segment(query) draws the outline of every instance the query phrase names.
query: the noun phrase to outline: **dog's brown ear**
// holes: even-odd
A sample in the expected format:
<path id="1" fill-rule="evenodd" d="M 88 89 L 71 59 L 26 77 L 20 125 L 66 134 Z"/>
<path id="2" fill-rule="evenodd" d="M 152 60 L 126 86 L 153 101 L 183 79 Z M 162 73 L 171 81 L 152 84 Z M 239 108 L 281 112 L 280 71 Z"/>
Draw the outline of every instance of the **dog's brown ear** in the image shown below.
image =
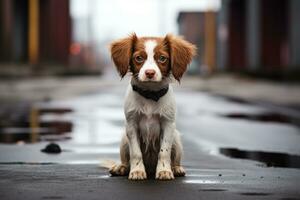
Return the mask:
<path id="1" fill-rule="evenodd" d="M 131 55 L 132 57 L 133 46 L 137 39 L 137 37 L 135 33 L 134 33 L 129 36 L 125 38 L 112 42 L 110 46 L 111 56 L 112 59 L 121 77 L 124 77 L 128 71 L 130 63 Z"/>
<path id="2" fill-rule="evenodd" d="M 196 52 L 196 46 L 190 43 L 179 37 L 174 36 L 170 34 L 169 34 L 164 38 L 164 42 L 169 46 L 171 58 L 171 70 L 174 77 L 177 81 L 179 81 L 186 70 L 188 65 L 192 60 L 193 56 L 195 56 Z"/>

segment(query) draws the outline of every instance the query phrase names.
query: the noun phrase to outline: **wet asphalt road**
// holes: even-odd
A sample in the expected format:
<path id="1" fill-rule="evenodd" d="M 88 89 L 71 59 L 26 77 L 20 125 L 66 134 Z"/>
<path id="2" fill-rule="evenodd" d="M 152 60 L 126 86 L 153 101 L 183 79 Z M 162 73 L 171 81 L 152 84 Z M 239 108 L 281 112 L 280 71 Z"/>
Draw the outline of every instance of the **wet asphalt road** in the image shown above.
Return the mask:
<path id="1" fill-rule="evenodd" d="M 300 171 L 299 167 L 300 145 L 299 113 L 294 111 L 289 115 L 290 110 L 283 108 L 277 108 L 230 100 L 205 93 L 176 89 L 176 98 L 178 106 L 178 114 L 177 125 L 182 135 L 185 154 L 183 164 L 187 171 L 187 176 L 171 181 L 163 182 L 152 179 L 138 182 L 129 181 L 124 177 L 110 177 L 106 169 L 99 167 L 100 162 L 108 159 L 118 161 L 118 146 L 123 129 L 124 118 L 122 104 L 123 104 L 124 88 L 112 88 L 97 94 L 90 94 L 80 97 L 62 101 L 45 103 L 47 107 L 68 107 L 74 109 L 73 113 L 60 116 L 43 116 L 47 118 L 58 118 L 72 121 L 73 125 L 72 139 L 57 142 L 63 150 L 62 154 L 50 155 L 40 152 L 48 142 L 41 142 L 36 144 L 16 145 L 0 144 L 0 199 L 282 199 L 300 199 Z M 221 148 L 227 155 L 240 158 L 235 159 L 222 155 Z M 277 164 L 282 167 L 268 167 Z M 261 152 L 270 153 L 266 155 Z"/>

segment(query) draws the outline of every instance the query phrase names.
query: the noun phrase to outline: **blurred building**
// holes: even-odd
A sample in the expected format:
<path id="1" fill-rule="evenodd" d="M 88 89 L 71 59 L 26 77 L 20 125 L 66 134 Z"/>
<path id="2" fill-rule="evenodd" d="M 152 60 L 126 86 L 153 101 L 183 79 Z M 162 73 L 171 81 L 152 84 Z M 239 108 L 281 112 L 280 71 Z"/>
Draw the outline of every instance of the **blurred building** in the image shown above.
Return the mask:
<path id="1" fill-rule="evenodd" d="M 20 63 L 38 65 L 45 63 L 50 64 L 58 64 L 64 66 L 69 62 L 69 52 L 71 41 L 71 21 L 69 8 L 70 6 L 69 0 L 21 0 L 0 0 L 0 62 L 5 63 Z"/>
<path id="2" fill-rule="evenodd" d="M 199 65 L 203 65 L 204 55 L 204 13 L 200 12 L 180 12 L 177 21 L 179 29 L 179 34 L 184 36 L 186 40 L 194 44 L 198 47 L 197 51 L 197 55 L 193 62 L 189 68 L 189 72 L 192 73 L 198 73 L 201 68 L 199 68 Z"/>
<path id="3" fill-rule="evenodd" d="M 300 17 L 300 0 L 222 0 L 222 4 L 220 12 L 218 16 L 218 31 L 217 54 L 217 65 L 219 69 L 241 71 L 261 71 L 271 73 L 280 73 L 290 71 L 300 71 L 300 25 L 299 21 Z"/>
<path id="4" fill-rule="evenodd" d="M 179 34 L 184 36 L 187 40 L 191 42 L 197 46 L 197 55 L 192 64 L 190 68 L 190 72 L 195 73 L 199 72 L 204 73 L 208 73 L 214 70 L 216 63 L 216 17 L 217 13 L 208 11 L 209 12 L 180 12 L 177 20 L 179 29 Z"/>
<path id="5" fill-rule="evenodd" d="M 296 74 L 295 71 L 300 72 L 300 0 L 222 0 L 221 9 L 217 12 L 205 11 L 207 12 L 181 12 L 178 17 L 179 34 L 183 35 L 188 40 L 196 44 L 198 48 L 198 54 L 192 70 L 197 67 L 200 72 L 227 71 L 251 72 L 269 75 L 280 75 L 285 73 Z"/>

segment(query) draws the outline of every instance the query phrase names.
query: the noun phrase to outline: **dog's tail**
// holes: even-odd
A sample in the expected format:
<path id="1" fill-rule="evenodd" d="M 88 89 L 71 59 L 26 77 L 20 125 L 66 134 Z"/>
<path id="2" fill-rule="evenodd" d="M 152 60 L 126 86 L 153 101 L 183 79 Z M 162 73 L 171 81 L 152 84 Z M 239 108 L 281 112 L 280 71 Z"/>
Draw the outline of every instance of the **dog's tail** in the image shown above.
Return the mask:
<path id="1" fill-rule="evenodd" d="M 105 160 L 101 162 L 99 166 L 100 167 L 108 169 L 112 169 L 113 167 L 117 165 L 117 163 L 115 161 L 111 160 Z"/>

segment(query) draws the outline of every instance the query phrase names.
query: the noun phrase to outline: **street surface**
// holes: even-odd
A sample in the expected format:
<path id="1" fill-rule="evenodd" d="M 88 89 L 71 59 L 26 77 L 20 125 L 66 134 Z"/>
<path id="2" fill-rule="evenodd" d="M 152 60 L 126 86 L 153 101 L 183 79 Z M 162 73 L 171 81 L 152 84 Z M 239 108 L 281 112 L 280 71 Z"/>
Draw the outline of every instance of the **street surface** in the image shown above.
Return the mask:
<path id="1" fill-rule="evenodd" d="M 99 91 L 65 99 L 46 102 L 41 106 L 52 107 L 72 108 L 74 112 L 58 116 L 52 115 L 43 116 L 47 118 L 55 118 L 72 121 L 73 129 L 69 139 L 55 142 L 63 149 L 61 154 L 47 154 L 40 151 L 50 142 L 44 141 L 33 144 L 0 144 L 0 199 L 112 199 L 186 199 L 285 199 L 295 200 L 300 199 L 300 144 L 300 137 L 299 120 L 300 112 L 277 106 L 267 106 L 253 102 L 245 102 L 187 88 L 176 87 L 175 91 L 178 110 L 177 126 L 182 135 L 184 151 L 183 165 L 187 172 L 186 177 L 177 178 L 173 181 L 159 181 L 152 179 L 144 181 L 130 181 L 125 177 L 110 177 L 107 170 L 101 167 L 99 163 L 109 160 L 119 161 L 118 147 L 124 127 L 123 105 L 125 90 L 125 85 L 103 88 Z M 272 167 L 278 165 L 282 167 Z"/>

